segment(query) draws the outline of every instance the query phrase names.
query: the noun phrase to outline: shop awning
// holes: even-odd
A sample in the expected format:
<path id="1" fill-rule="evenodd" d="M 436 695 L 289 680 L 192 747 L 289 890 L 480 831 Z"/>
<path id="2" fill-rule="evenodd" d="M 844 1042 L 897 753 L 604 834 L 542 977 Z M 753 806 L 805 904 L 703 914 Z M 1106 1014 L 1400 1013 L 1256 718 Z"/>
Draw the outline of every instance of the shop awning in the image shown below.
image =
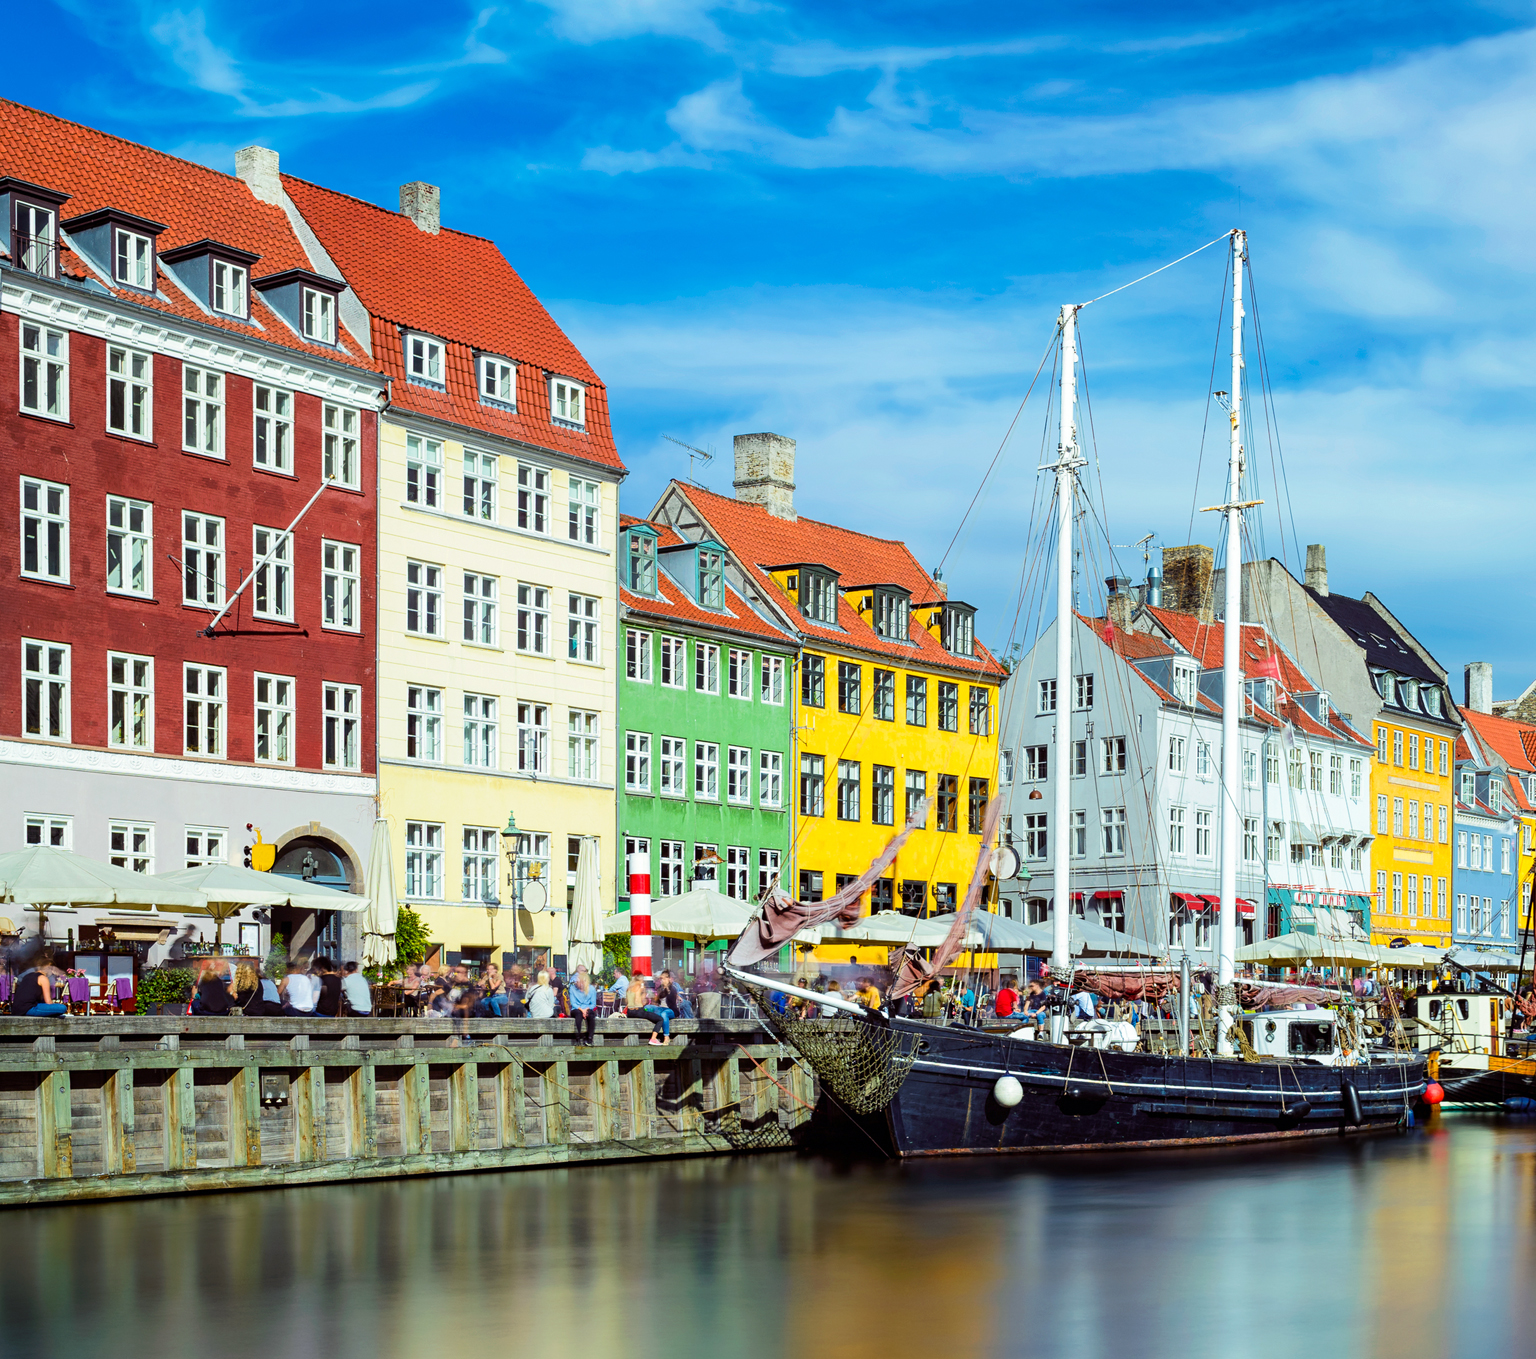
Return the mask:
<path id="1" fill-rule="evenodd" d="M 1200 911 L 1206 910 L 1208 904 L 1205 898 L 1198 894 L 1183 892 L 1172 892 L 1171 896 L 1174 903 L 1189 910 Z"/>
<path id="2" fill-rule="evenodd" d="M 1318 829 L 1306 823 L 1290 822 L 1288 832 L 1289 841 L 1294 844 L 1315 845 L 1320 844 Z"/>
<path id="3" fill-rule="evenodd" d="M 1093 900 L 1110 899 L 1118 899 L 1123 898 L 1125 892 L 1121 889 L 1102 889 L 1094 891 L 1093 895 Z"/>

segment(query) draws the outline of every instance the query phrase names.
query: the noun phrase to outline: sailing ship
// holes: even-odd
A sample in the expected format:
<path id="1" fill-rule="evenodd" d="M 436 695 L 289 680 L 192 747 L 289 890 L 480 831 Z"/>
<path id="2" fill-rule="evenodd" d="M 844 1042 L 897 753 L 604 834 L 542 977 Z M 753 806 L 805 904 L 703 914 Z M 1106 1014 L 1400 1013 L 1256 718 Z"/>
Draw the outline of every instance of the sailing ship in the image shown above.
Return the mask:
<path id="1" fill-rule="evenodd" d="M 1239 719 L 1245 704 L 1239 626 L 1226 626 L 1223 639 L 1220 882 L 1214 970 L 1216 1043 L 1212 1055 L 1191 1056 L 1187 1041 L 1172 1055 L 1146 1050 L 1129 1025 L 1070 1023 L 1072 863 L 1068 836 L 1055 835 L 1049 1022 L 1007 1034 L 867 1009 L 853 1002 L 742 971 L 808 925 L 856 916 L 859 897 L 901 846 L 900 835 L 864 876 L 822 906 L 805 906 L 778 892 L 765 901 L 762 916 L 732 947 L 729 970 L 741 982 L 794 996 L 798 1009 L 766 1013 L 817 1072 L 823 1092 L 857 1146 L 863 1140 L 899 1157 L 969 1153 L 1125 1149 L 1268 1141 L 1388 1130 L 1411 1123 L 1426 1086 L 1427 1053 L 1372 1042 L 1363 1025 L 1338 1010 L 1280 1010 L 1242 1015 L 1235 985 L 1237 869 L 1241 848 Z M 1073 676 L 1073 536 L 1081 455 L 1076 427 L 1079 303 L 1060 309 L 1060 436 L 1054 465 L 1056 511 L 1056 694 L 1067 695 Z M 1225 618 L 1239 619 L 1244 512 L 1257 502 L 1243 502 L 1242 410 L 1245 232 L 1229 232 L 1232 287 L 1230 430 L 1226 499 L 1219 509 L 1226 526 Z M 969 891 L 945 946 L 929 959 L 908 948 L 893 955 L 897 997 L 932 979 L 963 947 L 967 921 L 984 885 L 989 833 Z M 1069 825 L 1071 780 L 1055 779 L 1053 824 Z M 1056 769 L 1070 768 L 1072 728 L 1058 720 L 1054 736 Z M 1177 1004 L 1188 1006 L 1187 976 Z"/>

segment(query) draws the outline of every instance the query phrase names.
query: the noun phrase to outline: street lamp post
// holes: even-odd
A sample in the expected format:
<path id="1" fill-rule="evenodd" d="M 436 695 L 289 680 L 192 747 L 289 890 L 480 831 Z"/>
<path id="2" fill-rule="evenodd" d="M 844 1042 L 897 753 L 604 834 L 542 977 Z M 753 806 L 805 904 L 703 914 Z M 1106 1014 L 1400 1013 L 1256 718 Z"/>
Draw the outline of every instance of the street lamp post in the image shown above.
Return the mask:
<path id="1" fill-rule="evenodd" d="M 514 813 L 509 810 L 508 824 L 500 833 L 507 865 L 507 885 L 511 899 L 513 928 L 513 959 L 516 963 L 518 915 L 522 905 L 524 881 L 529 877 L 538 880 L 542 875 L 542 865 L 536 861 L 530 863 L 526 869 L 519 869 L 519 845 L 520 833 L 516 825 Z M 487 910 L 492 916 L 492 927 L 494 931 L 494 911 L 499 908 L 499 902 L 494 906 L 488 905 Z M 494 950 L 494 932 L 491 944 Z"/>

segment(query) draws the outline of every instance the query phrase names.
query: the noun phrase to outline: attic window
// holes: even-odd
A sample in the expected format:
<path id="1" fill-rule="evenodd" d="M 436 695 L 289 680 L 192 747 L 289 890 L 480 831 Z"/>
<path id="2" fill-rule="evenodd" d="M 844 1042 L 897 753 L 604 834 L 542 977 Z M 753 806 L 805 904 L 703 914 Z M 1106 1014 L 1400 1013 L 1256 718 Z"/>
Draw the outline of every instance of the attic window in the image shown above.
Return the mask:
<path id="1" fill-rule="evenodd" d="M 1489 792 L 1488 803 L 1490 810 L 1496 814 L 1501 813 L 1502 809 L 1502 788 L 1496 777 L 1489 777 Z"/>
<path id="2" fill-rule="evenodd" d="M 830 574 L 803 568 L 799 572 L 799 603 L 803 614 L 808 620 L 830 625 L 836 623 L 837 609 L 837 594 L 835 578 Z"/>
<path id="3" fill-rule="evenodd" d="M 637 594 L 652 596 L 656 595 L 656 539 L 654 535 L 642 529 L 637 528 L 630 531 L 628 537 L 628 564 L 629 588 Z"/>
<path id="4" fill-rule="evenodd" d="M 702 607 L 718 610 L 724 610 L 724 560 L 722 552 L 700 549 L 698 556 L 699 584 L 698 600 Z"/>
<path id="5" fill-rule="evenodd" d="M 516 400 L 515 380 L 517 367 L 508 360 L 491 355 L 478 355 L 477 361 L 479 372 L 479 390 L 482 401 L 515 408 Z"/>
<path id="6" fill-rule="evenodd" d="M 1385 701 L 1391 701 L 1394 693 L 1393 682 L 1393 677 L 1389 671 L 1378 671 L 1373 676 L 1373 682 L 1379 696 Z"/>
<path id="7" fill-rule="evenodd" d="M 1403 707 L 1411 710 L 1417 707 L 1418 689 L 1418 681 L 1413 679 L 1404 679 L 1399 682 L 1399 702 Z"/>
<path id="8" fill-rule="evenodd" d="M 1326 727 L 1330 724 L 1330 701 L 1327 692 L 1319 692 L 1317 699 L 1318 708 L 1317 717 L 1319 722 Z"/>
<path id="9" fill-rule="evenodd" d="M 1197 669 L 1193 666 L 1175 662 L 1173 668 L 1172 689 L 1175 700 L 1182 704 L 1194 706 L 1197 684 Z"/>
<path id="10" fill-rule="evenodd" d="M 1275 711 L 1275 686 L 1273 680 L 1265 678 L 1246 681 L 1245 687 L 1249 696 L 1256 705 L 1271 713 Z"/>
<path id="11" fill-rule="evenodd" d="M 876 589 L 875 594 L 874 624 L 877 635 L 886 640 L 905 642 L 909 640 L 909 623 L 910 597 L 906 592 L 893 589 Z"/>
<path id="12" fill-rule="evenodd" d="M 335 297 L 330 293 L 319 289 L 306 287 L 302 291 L 302 330 L 306 338 L 322 344 L 336 344 L 335 305 Z"/>
<path id="13" fill-rule="evenodd" d="M 137 289 L 153 291 L 154 257 L 154 245 L 150 236 L 120 228 L 114 230 L 114 278 L 118 282 Z"/>
<path id="14" fill-rule="evenodd" d="M 245 268 L 222 260 L 214 259 L 211 264 L 211 307 L 215 311 L 243 319 L 247 318 L 247 288 L 248 274 Z"/>
<path id="15" fill-rule="evenodd" d="M 974 613 L 971 609 L 957 605 L 946 605 L 941 613 L 941 641 L 946 650 L 955 655 L 974 656 Z"/>
<path id="16" fill-rule="evenodd" d="M 577 428 L 585 428 L 585 387 L 565 378 L 551 378 L 551 413 L 555 423 Z"/>
<path id="17" fill-rule="evenodd" d="M 16 267 L 49 278 L 57 278 L 57 252 L 56 215 L 51 209 L 19 200 L 13 200 L 15 204 L 11 258 Z"/>
<path id="18" fill-rule="evenodd" d="M 411 334 L 406 338 L 406 367 L 409 380 L 440 386 L 444 386 L 444 346 L 442 341 L 430 336 Z"/>
<path id="19" fill-rule="evenodd" d="M 1425 710 L 1431 715 L 1438 717 L 1442 715 L 1442 690 L 1437 686 L 1426 686 L 1422 692 Z"/>

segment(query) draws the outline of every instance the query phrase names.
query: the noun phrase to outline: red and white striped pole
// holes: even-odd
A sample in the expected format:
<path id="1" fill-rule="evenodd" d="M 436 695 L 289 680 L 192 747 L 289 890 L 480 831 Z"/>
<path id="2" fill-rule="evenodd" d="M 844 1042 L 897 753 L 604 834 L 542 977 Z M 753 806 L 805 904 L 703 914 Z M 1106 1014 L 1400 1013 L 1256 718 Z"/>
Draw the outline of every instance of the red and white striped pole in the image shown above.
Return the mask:
<path id="1" fill-rule="evenodd" d="M 653 971 L 652 940 L 651 936 L 650 857 L 648 853 L 637 852 L 628 856 L 631 933 L 631 967 L 633 976 L 651 976 Z"/>

